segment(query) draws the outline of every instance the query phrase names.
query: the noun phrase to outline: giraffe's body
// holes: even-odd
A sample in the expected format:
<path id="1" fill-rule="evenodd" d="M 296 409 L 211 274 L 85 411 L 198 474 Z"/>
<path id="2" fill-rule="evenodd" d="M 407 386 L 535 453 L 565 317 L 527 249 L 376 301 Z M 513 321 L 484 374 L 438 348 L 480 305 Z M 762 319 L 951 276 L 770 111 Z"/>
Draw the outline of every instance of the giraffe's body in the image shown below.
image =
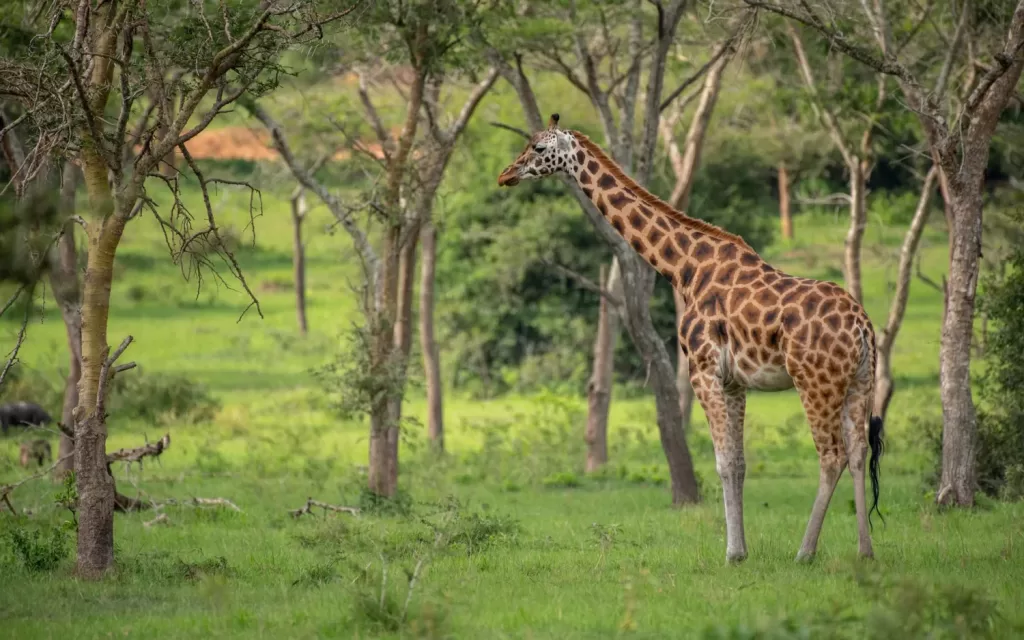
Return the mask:
<path id="1" fill-rule="evenodd" d="M 719 475 L 722 479 L 727 525 L 727 558 L 732 561 L 746 558 L 742 503 L 744 475 L 743 426 L 747 390 L 781 391 L 795 387 L 800 394 L 821 465 L 819 489 L 798 558 L 813 558 L 824 515 L 842 471 L 849 464 L 854 480 L 860 555 L 872 556 L 865 491 L 865 465 L 869 443 L 875 504 L 878 496 L 877 464 L 881 451 L 881 420 L 868 418 L 874 383 L 875 335 L 869 319 L 860 304 L 837 284 L 788 275 L 770 266 L 739 237 L 707 223 L 683 215 L 638 185 L 581 132 L 558 130 L 555 115 L 548 130 L 536 134 L 519 159 L 500 174 L 499 185 L 513 186 L 521 179 L 539 178 L 560 171 L 572 176 L 613 228 L 681 293 L 686 305 L 679 328 L 679 339 L 689 364 L 692 385 L 709 421 Z"/>

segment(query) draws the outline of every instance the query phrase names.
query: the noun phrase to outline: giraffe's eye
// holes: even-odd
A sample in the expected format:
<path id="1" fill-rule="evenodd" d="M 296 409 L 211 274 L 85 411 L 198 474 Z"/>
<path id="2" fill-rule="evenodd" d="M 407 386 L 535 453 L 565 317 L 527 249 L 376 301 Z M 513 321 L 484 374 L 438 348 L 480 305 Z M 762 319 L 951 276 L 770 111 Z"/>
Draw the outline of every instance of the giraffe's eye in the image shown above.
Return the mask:
<path id="1" fill-rule="evenodd" d="M 536 144 L 532 147 L 534 151 L 539 153 L 544 151 L 546 148 L 546 146 L 542 144 Z"/>

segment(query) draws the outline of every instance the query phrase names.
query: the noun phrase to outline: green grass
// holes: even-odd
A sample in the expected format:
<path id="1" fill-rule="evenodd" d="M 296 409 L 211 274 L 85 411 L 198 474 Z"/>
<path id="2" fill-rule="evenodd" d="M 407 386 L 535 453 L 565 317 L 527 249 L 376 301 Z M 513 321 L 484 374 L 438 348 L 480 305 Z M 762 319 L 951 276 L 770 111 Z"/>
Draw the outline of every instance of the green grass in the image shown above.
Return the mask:
<path id="1" fill-rule="evenodd" d="M 431 465 L 416 427 L 404 447 L 402 485 L 409 495 L 409 514 L 290 518 L 309 496 L 337 504 L 359 504 L 367 447 L 365 422 L 338 420 L 308 371 L 327 361 L 356 312 L 352 250 L 343 236 L 324 233 L 331 218 L 319 207 L 308 222 L 311 337 L 297 339 L 291 291 L 274 285 L 291 277 L 287 203 L 267 192 L 255 248 L 239 252 L 243 270 L 261 302 L 264 320 L 251 311 L 238 321 L 247 298 L 208 279 L 199 294 L 166 257 L 158 227 L 148 218 L 132 223 L 120 248 L 110 323 L 111 344 L 130 333 L 137 340 L 128 353 L 146 372 L 183 374 L 206 385 L 222 404 L 212 423 L 144 424 L 112 416 L 110 450 L 171 432 L 173 446 L 156 464 L 116 472 L 119 490 L 155 498 L 226 497 L 243 511 L 166 506 L 169 525 L 143 526 L 152 513 L 116 516 L 118 573 L 99 584 L 77 582 L 66 557 L 54 571 L 29 572 L 4 542 L 0 549 L 0 637 L 388 637 L 431 634 L 454 637 L 693 637 L 754 637 L 713 631 L 716 625 L 773 628 L 783 619 L 834 624 L 833 634 L 915 637 L 912 622 L 922 617 L 955 630 L 989 613 L 970 598 L 975 591 L 993 602 L 995 633 L 1005 638 L 1024 624 L 1018 604 L 1024 541 L 1024 506 L 1000 503 L 968 512 L 940 513 L 931 506 L 922 478 L 932 455 L 924 427 L 939 415 L 937 375 L 941 294 L 915 282 L 894 362 L 898 386 L 888 424 L 889 447 L 883 463 L 883 526 L 875 522 L 876 563 L 857 562 L 851 486 L 845 475 L 827 518 L 816 563 L 806 567 L 793 562 L 817 487 L 817 461 L 795 392 L 752 395 L 748 407 L 746 521 L 750 560 L 727 568 L 720 493 L 705 421 L 698 409 L 689 440 L 704 487 L 705 504 L 678 511 L 670 507 L 650 396 L 612 402 L 612 470 L 602 479 L 581 477 L 583 397 L 510 397 L 484 402 L 449 394 L 446 407 L 450 460 Z M 844 221 L 821 214 L 797 217 L 798 242 L 764 252 L 771 261 L 790 273 L 835 279 Z M 865 240 L 865 297 L 876 327 L 884 323 L 901 231 L 872 222 Z M 57 379 L 66 361 L 60 316 L 49 301 L 40 321 L 32 323 L 22 356 L 25 366 Z M 2 527 L 49 528 L 69 518 L 52 500 L 59 488 L 43 480 L 18 488 L 13 503 L 33 515 L 16 521 L 4 513 Z M 945 270 L 946 251 L 941 231 L 929 228 L 923 246 L 923 269 L 935 279 Z M 247 222 L 244 194 L 221 192 L 221 222 L 242 229 Z M 17 440 L 0 441 L 0 484 L 22 477 L 16 465 Z M 405 622 L 395 622 L 405 604 L 407 576 L 423 560 Z M 406 414 L 423 419 L 423 398 L 411 396 Z M 18 327 L 5 318 L 0 337 L 9 343 Z M 389 571 L 383 613 L 380 604 L 382 564 Z"/>

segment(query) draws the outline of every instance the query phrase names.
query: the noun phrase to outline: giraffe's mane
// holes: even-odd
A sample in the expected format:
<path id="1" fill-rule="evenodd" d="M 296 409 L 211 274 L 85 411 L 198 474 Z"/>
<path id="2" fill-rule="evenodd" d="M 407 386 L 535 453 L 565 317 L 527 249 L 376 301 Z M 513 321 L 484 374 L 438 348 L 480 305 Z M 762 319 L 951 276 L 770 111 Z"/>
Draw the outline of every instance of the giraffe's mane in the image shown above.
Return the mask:
<path id="1" fill-rule="evenodd" d="M 643 203 L 667 215 L 686 227 L 690 229 L 704 233 L 712 237 L 735 243 L 742 247 L 753 250 L 746 241 L 742 238 L 706 221 L 691 217 L 676 209 L 666 202 L 640 185 L 628 175 L 622 171 L 621 167 L 587 136 L 576 130 L 569 131 L 584 148 L 594 156 L 619 183 L 622 187 L 627 188 L 637 195 Z"/>

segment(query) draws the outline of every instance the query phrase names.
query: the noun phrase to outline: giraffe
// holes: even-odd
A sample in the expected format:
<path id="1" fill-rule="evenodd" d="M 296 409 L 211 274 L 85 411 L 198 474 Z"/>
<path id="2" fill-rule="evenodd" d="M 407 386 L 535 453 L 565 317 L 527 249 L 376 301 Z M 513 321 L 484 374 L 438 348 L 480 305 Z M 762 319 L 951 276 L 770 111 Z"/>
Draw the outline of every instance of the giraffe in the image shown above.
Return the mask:
<path id="1" fill-rule="evenodd" d="M 743 489 L 746 467 L 742 442 L 747 390 L 780 391 L 796 388 L 809 423 L 820 464 L 819 487 L 796 560 L 809 561 L 814 558 L 823 521 L 836 486 L 847 465 L 853 479 L 860 557 L 873 558 L 869 515 L 877 510 L 879 494 L 879 463 L 883 448 L 883 425 L 880 417 L 871 416 L 876 351 L 874 329 L 863 307 L 836 283 L 791 276 L 767 264 L 741 237 L 677 211 L 633 181 L 595 143 L 578 131 L 560 129 L 558 113 L 552 115 L 547 129 L 534 134 L 521 155 L 498 176 L 499 187 L 560 173 L 570 175 L 618 234 L 681 294 L 686 306 L 678 327 L 679 342 L 689 363 L 691 383 L 708 420 L 722 486 L 726 526 L 726 562 L 742 562 L 747 556 L 743 517 Z M 869 448 L 873 504 L 867 509 L 865 489 L 865 465 Z"/>

